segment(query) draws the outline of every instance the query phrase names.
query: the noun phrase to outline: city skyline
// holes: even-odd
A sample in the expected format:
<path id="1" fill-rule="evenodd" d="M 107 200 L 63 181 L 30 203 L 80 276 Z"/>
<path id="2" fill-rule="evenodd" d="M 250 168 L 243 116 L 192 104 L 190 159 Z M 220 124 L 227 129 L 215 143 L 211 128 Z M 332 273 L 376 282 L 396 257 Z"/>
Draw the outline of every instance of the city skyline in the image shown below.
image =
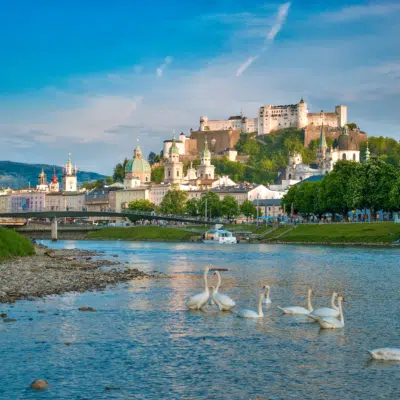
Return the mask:
<path id="1" fill-rule="evenodd" d="M 398 108 L 400 101 L 398 82 L 400 75 L 400 51 L 396 42 L 400 29 L 395 23 L 400 14 L 400 5 L 393 2 L 340 1 L 311 6 L 304 1 L 271 3 L 237 1 L 234 6 L 226 1 L 192 4 L 178 3 L 173 6 L 156 1 L 150 6 L 117 1 L 112 7 L 88 1 L 82 7 L 76 0 L 64 5 L 46 2 L 39 6 L 22 1 L 0 6 L 9 17 L 0 28 L 4 62 L 0 67 L 0 135 L 3 145 L 2 160 L 61 165 L 69 151 L 74 154 L 74 161 L 81 169 L 111 175 L 114 164 L 132 156 L 138 136 L 145 154 L 162 150 L 162 142 L 172 136 L 172 131 L 188 133 L 190 128 L 197 129 L 201 114 L 218 120 L 243 111 L 247 117 L 256 117 L 258 108 L 264 104 L 285 104 L 298 102 L 303 96 L 313 112 L 343 104 L 348 105 L 348 120 L 357 122 L 367 134 L 389 136 L 400 139 Z"/>

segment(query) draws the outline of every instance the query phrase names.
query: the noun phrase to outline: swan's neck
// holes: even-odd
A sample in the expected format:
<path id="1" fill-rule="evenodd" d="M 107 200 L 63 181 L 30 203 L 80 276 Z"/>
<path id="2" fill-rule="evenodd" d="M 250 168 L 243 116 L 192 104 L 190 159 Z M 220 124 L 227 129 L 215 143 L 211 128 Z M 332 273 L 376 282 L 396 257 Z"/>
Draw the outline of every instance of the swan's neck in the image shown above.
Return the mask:
<path id="1" fill-rule="evenodd" d="M 204 280 L 205 290 L 206 293 L 209 293 L 209 291 L 207 279 L 207 270 L 205 270 L 203 277 Z"/>
<path id="2" fill-rule="evenodd" d="M 216 288 L 215 287 L 215 292 L 218 292 L 221 282 L 221 277 L 218 271 L 216 271 L 217 278 L 218 280 Z"/>
<path id="3" fill-rule="evenodd" d="M 340 317 L 340 321 L 344 326 L 344 317 L 342 307 L 341 301 L 338 301 L 339 309 Z"/>
<path id="4" fill-rule="evenodd" d="M 313 310 L 313 308 L 311 302 L 311 292 L 308 293 L 307 307 L 310 312 L 314 311 Z"/>
<path id="5" fill-rule="evenodd" d="M 269 299 L 270 293 L 270 289 L 268 286 L 267 291 L 267 297 L 265 298 Z"/>
<path id="6" fill-rule="evenodd" d="M 338 310 L 338 308 L 335 304 L 335 302 L 336 294 L 334 293 L 332 294 L 331 303 L 331 308 L 335 309 L 333 310 Z"/>
<path id="7" fill-rule="evenodd" d="M 263 316 L 262 303 L 262 301 L 264 296 L 262 295 L 261 294 L 259 299 L 258 306 L 258 314 L 259 316 Z"/>

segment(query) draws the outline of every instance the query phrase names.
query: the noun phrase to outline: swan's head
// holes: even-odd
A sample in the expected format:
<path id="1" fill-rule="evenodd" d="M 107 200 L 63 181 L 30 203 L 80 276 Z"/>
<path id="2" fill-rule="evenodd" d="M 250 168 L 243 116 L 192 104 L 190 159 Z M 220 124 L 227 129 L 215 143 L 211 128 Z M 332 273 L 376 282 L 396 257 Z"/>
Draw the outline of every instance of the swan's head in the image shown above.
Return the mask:
<path id="1" fill-rule="evenodd" d="M 339 296 L 338 298 L 338 302 L 346 302 L 344 297 L 343 296 Z"/>
<path id="2" fill-rule="evenodd" d="M 207 273 L 208 273 L 210 269 L 211 268 L 207 267 L 203 270 Z"/>
<path id="3" fill-rule="evenodd" d="M 311 295 L 315 295 L 315 294 L 311 288 L 308 289 L 308 294 Z"/>
<path id="4" fill-rule="evenodd" d="M 336 298 L 338 295 L 336 292 L 333 292 L 332 297 Z"/>
<path id="5" fill-rule="evenodd" d="M 264 284 L 263 289 L 270 289 L 270 286 L 269 285 L 265 285 Z"/>
<path id="6" fill-rule="evenodd" d="M 216 270 L 214 273 L 213 271 L 213 276 L 218 276 L 219 274 L 218 270 L 217 272 Z"/>

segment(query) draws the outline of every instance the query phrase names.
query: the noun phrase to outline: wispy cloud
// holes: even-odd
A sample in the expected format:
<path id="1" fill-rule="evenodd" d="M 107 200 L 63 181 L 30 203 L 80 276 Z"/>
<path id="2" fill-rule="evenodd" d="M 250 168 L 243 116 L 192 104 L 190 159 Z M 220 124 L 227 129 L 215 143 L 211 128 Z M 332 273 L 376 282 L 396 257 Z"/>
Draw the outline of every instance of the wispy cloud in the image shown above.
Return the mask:
<path id="1" fill-rule="evenodd" d="M 320 19 L 327 22 L 351 22 L 356 20 L 360 20 L 365 18 L 376 17 L 381 17 L 389 15 L 400 12 L 400 5 L 397 1 L 396 3 L 371 4 L 345 7 L 337 11 L 328 12 L 323 14 Z"/>
<path id="2" fill-rule="evenodd" d="M 156 73 L 157 77 L 162 77 L 164 72 L 164 71 L 168 65 L 172 63 L 173 58 L 171 56 L 167 56 L 164 61 L 162 65 L 161 65 L 156 69 Z"/>
<path id="3" fill-rule="evenodd" d="M 278 10 L 278 13 L 276 17 L 275 22 L 272 27 L 267 33 L 265 43 L 261 50 L 259 54 L 254 56 L 249 57 L 245 62 L 240 65 L 236 72 L 237 77 L 241 76 L 250 66 L 253 62 L 257 60 L 261 55 L 263 53 L 267 50 L 269 43 L 273 42 L 277 35 L 280 31 L 287 17 L 291 5 L 290 1 L 280 6 Z"/>

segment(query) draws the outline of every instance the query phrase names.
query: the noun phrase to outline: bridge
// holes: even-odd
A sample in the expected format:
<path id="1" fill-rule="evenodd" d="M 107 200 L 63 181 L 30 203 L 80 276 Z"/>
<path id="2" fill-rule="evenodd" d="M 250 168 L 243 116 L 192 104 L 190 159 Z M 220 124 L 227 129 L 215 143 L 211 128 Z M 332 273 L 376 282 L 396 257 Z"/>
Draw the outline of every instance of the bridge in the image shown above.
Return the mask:
<path id="1" fill-rule="evenodd" d="M 161 215 L 154 212 L 142 212 L 126 210 L 120 212 L 110 211 L 40 211 L 24 212 L 26 211 L 14 212 L 0 213 L 0 218 L 7 218 L 30 219 L 32 218 L 51 219 L 51 238 L 53 241 L 57 241 L 58 224 L 58 218 L 76 218 L 101 217 L 128 218 L 133 221 L 144 220 L 154 220 L 174 222 L 182 222 L 192 224 L 218 223 L 216 220 L 203 218 L 197 218 L 179 215 Z"/>

